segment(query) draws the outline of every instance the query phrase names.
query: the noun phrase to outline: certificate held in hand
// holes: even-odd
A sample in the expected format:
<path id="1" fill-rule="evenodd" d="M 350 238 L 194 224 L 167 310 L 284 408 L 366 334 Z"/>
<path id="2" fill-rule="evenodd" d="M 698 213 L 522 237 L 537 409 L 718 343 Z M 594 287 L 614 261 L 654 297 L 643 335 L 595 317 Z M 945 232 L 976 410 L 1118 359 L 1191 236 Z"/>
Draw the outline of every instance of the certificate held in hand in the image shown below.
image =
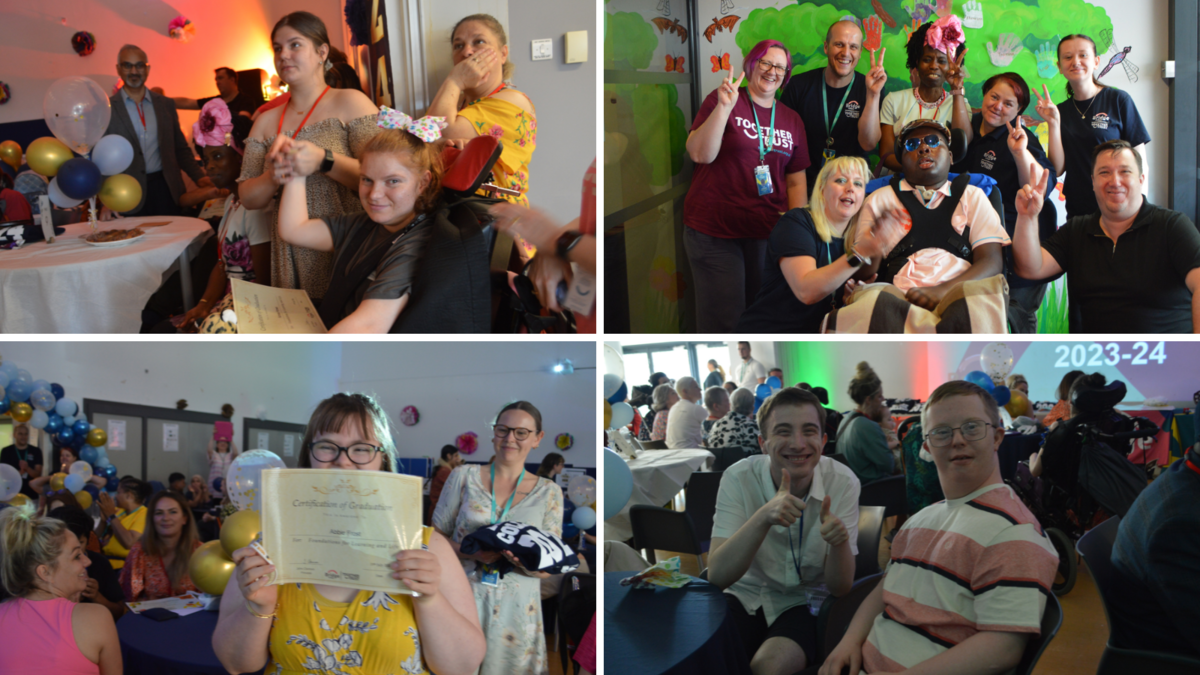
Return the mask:
<path id="1" fill-rule="evenodd" d="M 389 566 L 398 551 L 422 548 L 422 480 L 417 477 L 369 470 L 308 469 L 265 469 L 262 474 L 262 525 L 263 544 L 276 571 L 274 583 L 313 583 L 382 592 L 413 594 L 403 582 L 392 578 Z"/>

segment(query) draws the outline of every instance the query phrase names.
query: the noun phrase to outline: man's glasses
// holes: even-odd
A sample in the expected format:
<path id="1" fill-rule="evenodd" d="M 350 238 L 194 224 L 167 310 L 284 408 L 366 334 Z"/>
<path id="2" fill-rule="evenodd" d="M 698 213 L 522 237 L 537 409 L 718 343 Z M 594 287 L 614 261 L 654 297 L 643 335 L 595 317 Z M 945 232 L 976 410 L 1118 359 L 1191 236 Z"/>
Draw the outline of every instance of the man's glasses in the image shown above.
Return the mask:
<path id="1" fill-rule="evenodd" d="M 903 146 L 906 152 L 912 152 L 917 150 L 923 142 L 932 150 L 940 146 L 942 142 L 941 137 L 937 134 L 931 134 L 921 138 L 910 137 L 903 142 Z"/>
<path id="2" fill-rule="evenodd" d="M 320 441 L 311 444 L 310 449 L 312 459 L 326 463 L 336 462 L 343 451 L 354 464 L 364 465 L 372 461 L 381 448 L 367 444 L 355 444 L 347 448 L 327 441 Z"/>
<path id="3" fill-rule="evenodd" d="M 786 66 L 782 65 L 774 64 L 768 61 L 762 60 L 758 60 L 758 68 L 765 74 L 769 74 L 773 71 L 777 71 L 781 74 L 786 74 Z"/>
<path id="4" fill-rule="evenodd" d="M 510 432 L 514 435 L 517 441 L 525 441 L 534 430 L 523 428 L 515 428 L 497 424 L 493 426 L 494 437 L 500 439 L 506 438 Z"/>
<path id="5" fill-rule="evenodd" d="M 951 445 L 955 430 L 960 431 L 965 441 L 975 441 L 983 439 L 987 434 L 987 427 L 992 425 L 986 422 L 978 421 L 969 421 L 958 427 L 938 427 L 931 430 L 926 434 L 926 439 L 931 447 L 943 447 Z"/>
<path id="6" fill-rule="evenodd" d="M 121 69 L 125 71 L 144 71 L 148 68 L 150 64 L 143 62 L 131 63 L 123 62 L 118 64 Z"/>

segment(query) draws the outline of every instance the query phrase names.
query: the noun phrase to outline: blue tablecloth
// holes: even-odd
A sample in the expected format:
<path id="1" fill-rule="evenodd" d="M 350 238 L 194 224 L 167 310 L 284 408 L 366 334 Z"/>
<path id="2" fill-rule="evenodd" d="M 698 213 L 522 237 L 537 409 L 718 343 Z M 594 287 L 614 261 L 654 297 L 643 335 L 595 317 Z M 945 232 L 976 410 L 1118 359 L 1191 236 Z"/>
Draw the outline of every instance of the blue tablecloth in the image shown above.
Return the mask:
<path id="1" fill-rule="evenodd" d="M 178 619 L 161 622 L 129 612 L 118 621 L 117 626 L 122 652 L 125 675 L 227 675 L 227 671 L 219 662 L 212 647 L 212 637 L 219 617 L 216 612 L 201 611 Z"/>
<path id="2" fill-rule="evenodd" d="M 698 580 L 681 589 L 634 590 L 619 583 L 620 579 L 630 576 L 631 572 L 611 572 L 604 575 L 605 671 L 613 673 L 713 675 L 749 674 L 749 659 L 745 654 L 734 624 L 726 615 L 727 605 L 722 592 L 714 585 Z"/>

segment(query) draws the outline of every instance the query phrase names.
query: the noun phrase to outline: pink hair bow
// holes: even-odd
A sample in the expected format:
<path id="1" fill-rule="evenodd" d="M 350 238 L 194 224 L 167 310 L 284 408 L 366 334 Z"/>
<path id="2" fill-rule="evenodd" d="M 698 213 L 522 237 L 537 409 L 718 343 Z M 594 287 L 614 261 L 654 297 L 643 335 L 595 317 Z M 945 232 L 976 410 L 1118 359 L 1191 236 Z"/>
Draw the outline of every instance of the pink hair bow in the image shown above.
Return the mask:
<path id="1" fill-rule="evenodd" d="M 931 25 L 926 34 L 926 45 L 944 53 L 950 58 L 954 58 L 957 47 L 965 42 L 965 38 L 960 18 L 954 15 L 950 15 L 939 19 Z"/>
<path id="2" fill-rule="evenodd" d="M 444 117 L 427 116 L 416 120 L 404 112 L 382 106 L 377 118 L 377 126 L 388 129 L 403 129 L 423 140 L 427 143 L 431 143 L 441 138 L 441 130 L 449 126 Z"/>
<path id="3" fill-rule="evenodd" d="M 227 134 L 232 131 L 233 127 L 231 114 L 226 104 L 219 96 L 205 103 L 201 111 L 199 119 L 193 126 L 193 138 L 196 146 L 213 146 L 227 144 Z"/>

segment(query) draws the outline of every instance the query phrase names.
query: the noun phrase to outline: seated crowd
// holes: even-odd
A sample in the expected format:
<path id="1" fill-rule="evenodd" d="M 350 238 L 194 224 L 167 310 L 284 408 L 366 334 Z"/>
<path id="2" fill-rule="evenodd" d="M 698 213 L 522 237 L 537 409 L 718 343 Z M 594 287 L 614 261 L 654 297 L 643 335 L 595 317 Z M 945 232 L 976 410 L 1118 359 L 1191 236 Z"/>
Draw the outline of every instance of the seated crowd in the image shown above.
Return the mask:
<path id="1" fill-rule="evenodd" d="M 978 109 L 966 98 L 963 58 L 967 48 L 960 18 L 951 15 L 914 27 L 905 48 L 913 86 L 882 95 L 888 76 L 873 48 L 867 74 L 854 71 L 865 48 L 862 28 L 846 18 L 829 25 L 824 42 L 827 65 L 793 75 L 791 53 L 783 43 L 765 39 L 749 49 L 736 82 L 731 74 L 702 102 L 686 143 L 696 167 L 684 207 L 684 242 L 696 295 L 698 333 L 895 332 L 1038 332 L 1038 313 L 1049 282 L 1067 272 L 1071 332 L 1106 333 L 1193 332 L 1200 327 L 1200 305 L 1191 301 L 1200 279 L 1200 234 L 1186 216 L 1147 202 L 1144 147 L 1150 138 L 1130 94 L 1098 83 L 1094 75 L 1101 62 L 1091 37 L 1075 34 L 1064 36 L 1057 45 L 1057 69 L 1069 82 L 1066 99 L 1055 105 L 1046 86 L 1038 93 L 1017 72 L 1001 72 L 984 81 Z M 1060 229 L 1051 196 L 1062 174 L 1067 223 Z M 1044 149 L 1026 113 L 1032 97 L 1048 131 Z M 1148 252 L 1165 252 L 1167 264 L 1152 264 Z M 876 151 L 880 159 L 874 168 L 867 161 Z"/>

